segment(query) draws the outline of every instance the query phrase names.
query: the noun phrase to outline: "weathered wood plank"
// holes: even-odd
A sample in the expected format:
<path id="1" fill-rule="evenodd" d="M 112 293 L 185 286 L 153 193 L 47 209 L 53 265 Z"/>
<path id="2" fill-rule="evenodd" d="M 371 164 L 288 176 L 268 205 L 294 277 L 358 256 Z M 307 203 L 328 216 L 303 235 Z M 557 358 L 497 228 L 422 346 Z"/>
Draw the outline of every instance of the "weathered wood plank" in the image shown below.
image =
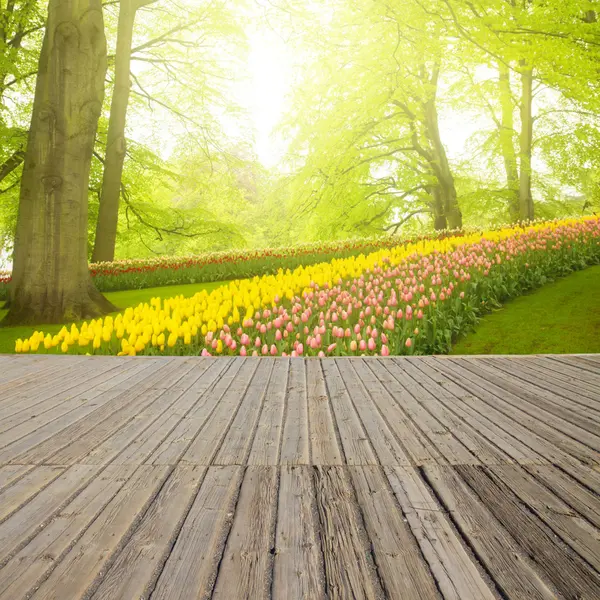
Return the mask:
<path id="1" fill-rule="evenodd" d="M 118 467 L 107 468 L 136 470 L 117 492 L 98 515 L 78 540 L 59 538 L 73 546 L 59 559 L 59 553 L 54 553 L 53 569 L 31 597 L 37 600 L 74 600 L 85 597 L 86 592 L 119 553 L 120 546 L 127 541 L 127 535 L 134 530 L 136 523 L 146 511 L 169 474 L 170 468 L 165 466 L 144 465 L 137 467 L 131 465 Z M 44 562 L 44 555 L 36 557 L 36 563 Z M 179 506 L 174 497 L 173 511 Z M 169 489 L 173 491 L 172 485 Z"/>
<path id="2" fill-rule="evenodd" d="M 113 600 L 119 598 L 147 598 L 152 590 L 173 545 L 206 472 L 206 467 L 188 466 L 176 466 L 173 471 L 125 543 L 120 542 L 130 525 L 133 511 L 129 509 L 129 502 L 124 497 L 114 511 L 107 512 L 94 528 L 81 540 L 83 552 L 72 554 L 70 564 L 64 568 L 71 576 L 73 598 L 90 597 L 95 599 Z M 60 580 L 56 579 L 40 590 L 40 596 L 35 599 L 54 600 L 53 590 L 61 588 Z M 143 469 L 159 472 L 168 471 L 169 466 L 153 466 L 143 465 Z M 85 548 L 102 549 L 102 553 L 85 552 Z M 83 577 L 77 577 L 77 569 L 82 569 Z M 122 515 L 128 515 L 125 521 Z M 85 590 L 86 596 L 80 590 Z"/>
<path id="3" fill-rule="evenodd" d="M 482 433 L 479 426 L 473 427 L 469 420 L 464 418 L 452 403 L 454 399 L 446 387 L 426 373 L 426 369 L 418 369 L 420 361 L 412 360 L 407 358 L 398 365 L 404 373 L 408 375 L 423 387 L 430 395 L 429 401 L 424 405 L 428 411 L 442 423 L 446 424 L 453 434 L 477 459 L 481 464 L 501 464 L 513 461 L 510 456 L 494 445 L 497 437 L 491 432 L 486 431 Z"/>
<path id="4" fill-rule="evenodd" d="M 290 360 L 279 358 L 275 362 L 263 403 L 262 409 L 248 460 L 248 465 L 266 465 L 273 466 L 278 465 L 284 416 L 286 392 L 288 385 L 288 380 Z"/>
<path id="5" fill-rule="evenodd" d="M 212 597 L 215 600 L 229 600 L 233 598 L 241 600 L 269 600 L 271 596 L 271 570 L 273 559 L 275 519 L 277 508 L 277 494 L 278 480 L 276 467 L 249 466 L 245 472 L 231 530 L 227 540 Z"/>
<path id="6" fill-rule="evenodd" d="M 22 549 L 12 557 L 8 563 L 0 570 L 0 600 L 12 600 L 25 597 L 30 594 L 38 582 L 51 572 L 73 542 L 77 540 L 83 532 L 124 485 L 132 473 L 134 467 L 109 466 L 67 506 L 56 515 L 49 524 Z M 61 579 L 58 588 L 53 591 L 63 599 L 68 596 L 66 580 Z M 83 574 L 77 572 L 77 578 Z"/>
<path id="7" fill-rule="evenodd" d="M 86 373 L 79 364 L 67 380 L 70 384 L 70 388 L 63 393 L 56 390 L 64 380 L 48 383 L 48 391 L 40 391 L 44 395 L 34 401 L 40 392 L 39 388 L 32 395 L 31 402 L 20 400 L 15 402 L 14 406 L 6 408 L 0 416 L 0 444 L 5 445 L 5 439 L 18 439 L 19 435 L 18 426 L 29 423 L 36 417 L 38 422 L 48 422 L 59 416 L 68 412 L 71 408 L 101 395 L 105 382 L 115 385 L 129 378 L 132 371 L 139 370 L 143 365 L 129 362 L 123 364 L 118 368 L 112 368 L 111 377 L 107 377 L 106 368 L 99 371 L 97 366 Z M 96 385 L 100 388 L 95 389 Z"/>
<path id="8" fill-rule="evenodd" d="M 177 390 L 169 388 L 176 385 L 178 381 L 195 367 L 187 361 L 177 361 L 166 364 L 153 372 L 145 373 L 145 377 L 135 378 L 127 382 L 127 389 L 113 388 L 107 396 L 111 398 L 108 402 L 104 402 L 90 414 L 69 425 L 49 439 L 16 457 L 13 462 L 37 463 L 44 462 L 61 465 L 69 465 L 100 444 L 132 419 L 137 419 L 139 414 L 148 407 L 161 400 L 164 395 L 168 396 Z"/>
<path id="9" fill-rule="evenodd" d="M 452 472 L 451 468 L 428 464 L 424 469 L 428 484 L 433 488 L 464 538 L 499 588 L 509 598 L 537 599 L 555 600 L 556 596 L 548 581 L 543 579 L 523 551 L 504 528 L 466 485 Z"/>
<path id="10" fill-rule="evenodd" d="M 247 459 L 261 413 L 263 404 L 268 388 L 275 362 L 273 358 L 267 358 L 260 361 L 233 420 L 229 426 L 218 451 L 212 462 L 217 465 L 242 465 L 246 464 Z"/>
<path id="11" fill-rule="evenodd" d="M 325 587 L 323 557 L 321 550 L 318 529 L 319 528 L 312 471 L 312 467 L 302 466 L 282 466 L 280 476 L 278 512 L 276 532 L 272 593 L 273 600 L 325 600 L 326 596 Z"/>
<path id="12" fill-rule="evenodd" d="M 415 424 L 407 415 L 403 409 L 409 395 L 388 370 L 376 361 L 364 361 L 363 365 L 373 372 L 373 378 L 368 378 L 370 395 L 380 414 L 384 419 L 390 431 L 394 433 L 396 439 L 402 446 L 405 454 L 410 458 L 409 465 L 413 463 L 419 465 L 443 460 L 437 450 L 426 437 L 419 430 Z M 367 377 L 366 370 L 362 374 Z"/>
<path id="13" fill-rule="evenodd" d="M 228 361 L 211 361 L 207 359 L 196 364 L 193 370 L 181 383 L 180 390 L 185 390 L 176 398 L 172 404 L 162 403 L 158 407 L 155 403 L 146 409 L 104 442 L 83 456 L 78 457 L 78 462 L 88 464 L 105 464 L 110 460 L 117 464 L 140 464 L 153 453 L 182 420 L 201 402 L 204 395 L 228 366 Z"/>
<path id="14" fill-rule="evenodd" d="M 402 512 L 397 505 L 388 484 L 379 467 L 364 466 L 356 468 L 348 467 L 364 521 L 366 532 L 370 540 L 378 573 L 388 598 L 402 598 L 437 599 L 439 596 L 433 576 L 421 555 L 409 528 L 405 523 Z"/>
<path id="15" fill-rule="evenodd" d="M 492 600 L 497 597 L 492 591 L 495 587 L 491 581 L 479 571 L 473 558 L 467 551 L 429 489 L 415 469 L 408 467 L 385 467 L 386 475 L 404 515 L 436 580 L 438 586 L 445 600 Z"/>
<path id="16" fill-rule="evenodd" d="M 524 410 L 521 402 L 515 397 L 511 398 L 509 393 L 489 383 L 483 378 L 472 373 L 450 359 L 432 359 L 436 363 L 436 368 L 452 379 L 462 387 L 470 391 L 478 398 L 477 407 L 483 414 L 496 409 L 505 414 L 513 422 L 524 426 L 529 430 L 528 439 L 534 433 L 586 464 L 594 465 L 598 463 L 598 452 L 578 441 L 579 437 L 584 438 L 587 433 L 557 418 L 557 427 L 541 421 L 532 410 Z"/>
<path id="17" fill-rule="evenodd" d="M 600 403 L 597 399 L 600 395 L 600 390 L 588 391 L 582 383 L 573 384 L 571 379 L 567 380 L 556 376 L 555 372 L 539 367 L 535 363 L 510 359 L 497 358 L 493 360 L 487 360 L 486 364 L 493 366 L 514 378 L 528 382 L 539 388 L 552 392 L 561 397 L 560 402 L 567 400 L 565 405 L 576 406 L 578 410 L 591 411 L 600 417 Z"/>
<path id="18" fill-rule="evenodd" d="M 211 596 L 225 542 L 230 529 L 243 471 L 241 466 L 214 466 L 209 468 L 196 498 L 158 580 L 152 596 L 156 600 L 187 600 L 191 598 L 203 599 Z"/>
<path id="19" fill-rule="evenodd" d="M 305 360 L 300 358 L 290 359 L 289 383 L 284 405 L 284 421 L 280 463 L 290 465 L 303 464 L 310 464 L 310 451 L 308 421 L 308 405 L 305 364 Z"/>
<path id="20" fill-rule="evenodd" d="M 30 498 L 38 493 L 64 472 L 64 467 L 48 466 L 39 466 L 25 475 L 24 477 L 1 493 L 0 494 L 0 522 L 4 520 L 28 501 Z"/>
<path id="21" fill-rule="evenodd" d="M 4 491 L 4 490 L 35 467 L 31 465 L 6 465 L 1 467 L 0 468 L 0 492 Z"/>
<path id="22" fill-rule="evenodd" d="M 369 439 L 355 410 L 345 384 L 335 362 L 330 360 L 323 360 L 321 364 L 324 377 L 326 390 L 332 409 L 335 422 L 345 457 L 345 464 L 352 465 L 377 465 L 377 459 Z"/>
<path id="23" fill-rule="evenodd" d="M 600 575 L 577 555 L 568 551 L 564 545 L 558 543 L 558 539 L 546 526 L 519 503 L 513 492 L 505 485 L 500 485 L 497 479 L 493 481 L 480 468 L 468 466 L 454 467 L 462 479 L 474 490 L 481 500 L 535 564 L 538 571 L 565 597 L 594 597 L 600 590 Z"/>
<path id="24" fill-rule="evenodd" d="M 376 379 L 372 371 L 367 368 L 364 361 L 337 360 L 336 364 L 363 425 L 372 446 L 377 455 L 378 464 L 387 465 L 393 465 L 397 464 L 410 465 L 410 459 L 403 447 L 393 434 L 369 393 L 375 386 Z"/>
<path id="25" fill-rule="evenodd" d="M 544 522 L 557 535 L 578 554 L 583 558 L 600 573 L 600 531 L 583 519 L 564 502 L 555 496 L 525 471 L 515 466 L 494 466 L 484 470 L 498 487 L 506 486 Z"/>
<path id="26" fill-rule="evenodd" d="M 306 368 L 308 404 L 308 418 L 310 437 L 312 465 L 340 465 L 345 461 L 338 441 L 329 399 L 327 393 L 320 361 L 316 359 L 307 359 L 305 364 Z"/>
<path id="27" fill-rule="evenodd" d="M 358 600 L 365 599 L 377 599 L 384 595 L 376 570 L 370 543 L 362 526 L 360 514 L 345 467 L 333 466 L 316 466 L 313 470 L 315 495 L 319 518 L 320 535 L 324 559 L 326 587 L 329 597 L 333 599 L 353 598 Z"/>
<path id="28" fill-rule="evenodd" d="M 135 383 L 136 377 L 130 378 L 128 373 L 119 373 L 111 380 L 87 391 L 83 391 L 66 402 L 37 416 L 22 424 L 0 435 L 0 445 L 4 446 L 0 452 L 0 461 L 11 461 L 18 462 L 15 459 L 36 446 L 48 440 L 48 444 L 54 444 L 53 439 L 58 433 L 98 409 L 118 395 L 127 391 Z"/>
<path id="29" fill-rule="evenodd" d="M 184 464 L 210 465 L 214 457 L 217 454 L 231 424 L 235 418 L 236 414 L 246 395 L 255 373 L 261 361 L 244 361 L 238 374 L 224 394 L 181 459 Z"/>
<path id="30" fill-rule="evenodd" d="M 519 371 L 514 369 L 510 378 L 496 366 L 491 366 L 482 360 L 463 359 L 460 364 L 473 372 L 483 376 L 490 382 L 507 391 L 521 400 L 524 409 L 530 407 L 539 414 L 539 409 L 543 410 L 542 417 L 550 423 L 547 414 L 553 415 L 586 431 L 597 437 L 596 433 L 600 430 L 600 415 L 594 411 L 590 411 L 582 406 L 545 389 L 536 386 L 522 377 L 518 378 Z M 600 437 L 598 443 L 600 448 Z M 553 423 L 557 422 L 552 418 Z"/>
<path id="31" fill-rule="evenodd" d="M 193 408 L 166 437 L 147 460 L 153 464 L 176 464 L 195 439 L 229 389 L 230 386 L 237 376 L 244 361 L 224 358 L 220 360 L 228 361 L 227 367 L 214 384 L 209 387 L 204 394 L 200 396 L 200 400 Z"/>
<path id="32" fill-rule="evenodd" d="M 46 487 L 29 502 L 3 522 L 0 526 L 0 565 L 7 560 L 33 537 L 39 528 L 50 522 L 55 515 L 81 490 L 87 487 L 88 483 L 94 479 L 100 470 L 97 466 L 75 465 L 66 471 Z"/>

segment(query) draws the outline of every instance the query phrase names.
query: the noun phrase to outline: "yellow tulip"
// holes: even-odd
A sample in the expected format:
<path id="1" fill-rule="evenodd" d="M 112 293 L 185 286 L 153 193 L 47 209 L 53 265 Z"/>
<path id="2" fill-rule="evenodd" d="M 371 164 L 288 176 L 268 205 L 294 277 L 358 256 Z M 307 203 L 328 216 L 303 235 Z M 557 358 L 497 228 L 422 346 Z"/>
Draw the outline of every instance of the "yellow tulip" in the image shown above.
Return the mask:
<path id="1" fill-rule="evenodd" d="M 168 347 L 172 347 L 176 344 L 178 337 L 176 333 L 171 333 L 169 336 L 167 343 Z"/>
<path id="2" fill-rule="evenodd" d="M 95 336 L 93 342 L 93 347 L 94 349 L 98 349 L 101 347 L 102 339 L 100 336 Z"/>
<path id="3" fill-rule="evenodd" d="M 15 352 L 17 353 L 21 353 L 23 350 L 23 340 L 19 338 L 19 339 L 16 340 L 15 345 Z"/>
<path id="4" fill-rule="evenodd" d="M 144 350 L 145 346 L 141 338 L 138 338 L 135 344 L 135 348 L 136 352 L 141 352 Z"/>
<path id="5" fill-rule="evenodd" d="M 61 345 L 61 350 L 63 353 L 67 353 L 69 348 L 69 345 L 65 342 L 63 341 Z"/>
<path id="6" fill-rule="evenodd" d="M 165 335 L 164 333 L 160 333 L 157 338 L 157 344 L 164 348 L 165 340 Z"/>

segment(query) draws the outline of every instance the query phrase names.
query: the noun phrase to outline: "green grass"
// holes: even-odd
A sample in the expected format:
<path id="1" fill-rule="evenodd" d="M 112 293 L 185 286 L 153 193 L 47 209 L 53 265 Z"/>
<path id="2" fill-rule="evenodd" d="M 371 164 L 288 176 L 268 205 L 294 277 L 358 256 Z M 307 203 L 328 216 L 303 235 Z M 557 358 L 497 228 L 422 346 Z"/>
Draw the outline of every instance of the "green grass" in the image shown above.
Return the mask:
<path id="1" fill-rule="evenodd" d="M 475 354 L 600 353 L 600 265 L 577 272 L 509 302 L 502 308 L 484 317 L 478 325 L 476 331 L 457 342 L 452 351 L 454 355 Z"/>
<path id="2" fill-rule="evenodd" d="M 144 302 L 149 302 L 151 298 L 156 297 L 166 298 L 179 295 L 190 296 L 204 289 L 210 292 L 214 289 L 228 283 L 227 281 L 218 281 L 220 282 L 179 285 L 113 292 L 108 292 L 103 295 L 118 307 L 120 312 L 128 307 L 132 307 Z M 63 325 L 49 324 L 43 324 L 35 327 L 23 326 L 0 328 L 0 354 L 14 353 L 15 339 L 30 337 L 34 330 L 41 330 L 45 333 L 57 334 Z M 0 302 L 0 322 L 8 310 L 3 309 L 4 302 Z"/>

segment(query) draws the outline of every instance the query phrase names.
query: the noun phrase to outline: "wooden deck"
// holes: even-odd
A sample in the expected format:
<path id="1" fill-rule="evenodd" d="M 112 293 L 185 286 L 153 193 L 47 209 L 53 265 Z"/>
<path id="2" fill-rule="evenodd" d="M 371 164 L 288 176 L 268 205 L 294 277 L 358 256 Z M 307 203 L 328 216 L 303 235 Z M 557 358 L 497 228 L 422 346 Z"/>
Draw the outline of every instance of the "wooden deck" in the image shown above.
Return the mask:
<path id="1" fill-rule="evenodd" d="M 515 357 L 360 359 L 155 358 L 0 356 L 0 600 L 36 599 L 282 599 L 360 598 L 485 600 L 490 599 L 600 599 L 600 355 Z"/>

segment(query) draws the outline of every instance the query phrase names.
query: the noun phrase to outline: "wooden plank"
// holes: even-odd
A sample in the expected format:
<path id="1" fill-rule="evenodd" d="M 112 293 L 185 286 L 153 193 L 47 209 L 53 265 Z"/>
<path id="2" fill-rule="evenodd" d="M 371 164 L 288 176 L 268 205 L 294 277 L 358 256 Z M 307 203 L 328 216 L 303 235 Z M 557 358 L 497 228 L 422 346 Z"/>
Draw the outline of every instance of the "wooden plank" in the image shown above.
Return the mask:
<path id="1" fill-rule="evenodd" d="M 320 362 L 325 381 L 326 390 L 333 412 L 345 458 L 345 464 L 352 465 L 377 465 L 377 459 L 367 434 L 357 414 L 343 379 L 335 362 L 329 358 Z"/>
<path id="2" fill-rule="evenodd" d="M 243 398 L 242 402 L 229 426 L 218 451 L 212 463 L 218 465 L 242 465 L 246 464 L 261 413 L 263 404 L 268 388 L 272 372 L 275 364 L 274 359 L 269 357 L 261 359 Z"/>
<path id="3" fill-rule="evenodd" d="M 418 368 L 420 361 L 407 358 L 397 365 L 429 393 L 429 400 L 424 406 L 434 417 L 452 431 L 453 435 L 477 458 L 477 462 L 484 464 L 502 464 L 512 462 L 512 458 L 494 444 L 495 436 L 492 432 L 490 437 L 490 432 L 481 432 L 479 425 L 474 427 L 467 419 L 463 418 L 451 403 L 454 399 L 447 389 L 439 381 L 432 378 L 422 369 Z"/>
<path id="4" fill-rule="evenodd" d="M 538 571 L 543 574 L 547 581 L 551 582 L 563 597 L 595 597 L 600 591 L 600 575 L 577 555 L 568 551 L 542 522 L 521 505 L 508 487 L 490 479 L 481 468 L 466 466 L 454 467 L 461 477 L 474 490 L 481 500 L 526 553 L 535 564 Z"/>
<path id="5" fill-rule="evenodd" d="M 64 472 L 64 468 L 52 466 L 40 466 L 31 471 L 16 483 L 8 488 L 0 494 L 0 522 L 3 521 Z"/>
<path id="6" fill-rule="evenodd" d="M 127 390 L 134 383 L 136 378 L 131 378 L 131 373 L 127 370 L 116 375 L 115 380 L 110 380 L 96 387 L 85 390 L 62 404 L 32 418 L 18 426 L 0 435 L 0 445 L 4 445 L 0 453 L 0 461 L 12 461 L 30 449 L 47 440 L 70 425 L 101 407 L 112 399 L 123 390 Z"/>
<path id="7" fill-rule="evenodd" d="M 514 397 L 509 401 L 510 394 L 494 385 L 489 383 L 483 378 L 471 372 L 449 359 L 433 359 L 438 369 L 450 377 L 462 387 L 476 395 L 482 402 L 477 403 L 477 408 L 484 414 L 492 409 L 501 411 L 514 423 L 521 424 L 529 430 L 528 438 L 534 433 L 586 464 L 597 464 L 598 458 L 598 453 L 563 431 L 541 421 L 532 410 L 529 411 L 522 409 L 523 402 Z M 585 432 L 556 418 L 558 428 L 567 429 L 572 435 L 584 437 Z"/>
<path id="8" fill-rule="evenodd" d="M 325 600 L 324 567 L 319 538 L 314 486 L 311 467 L 301 466 L 282 466 L 280 476 L 278 512 L 276 532 L 272 593 L 273 600 Z"/>
<path id="9" fill-rule="evenodd" d="M 521 598 L 531 600 L 555 600 L 556 596 L 553 590 L 537 571 L 522 550 L 508 533 L 466 485 L 455 475 L 450 467 L 432 465 L 428 465 L 423 468 L 428 485 L 432 487 L 464 539 L 469 545 L 496 585 L 507 598 Z"/>
<path id="10" fill-rule="evenodd" d="M 40 380 L 39 385 L 35 388 L 35 392 L 16 393 L 10 397 L 10 406 L 3 405 L 1 414 L 3 418 L 15 412 L 19 414 L 25 409 L 35 406 L 36 414 L 59 405 L 66 401 L 110 380 L 112 376 L 117 375 L 137 365 L 130 359 L 124 360 L 120 357 L 102 357 L 106 360 L 89 360 L 95 357 L 76 357 L 83 359 L 72 362 L 72 368 L 65 372 L 60 379 Z"/>
<path id="11" fill-rule="evenodd" d="M 365 361 L 364 365 L 372 371 L 374 378 L 369 380 L 369 392 L 380 413 L 413 463 L 419 465 L 431 462 L 443 462 L 444 460 L 430 440 L 422 433 L 410 417 L 405 413 L 404 406 L 412 400 L 407 391 L 393 376 L 389 371 L 376 361 Z"/>
<path id="12" fill-rule="evenodd" d="M 38 494 L 29 502 L 3 522 L 0 526 L 0 566 L 32 538 L 40 528 L 45 526 L 80 490 L 85 488 L 91 480 L 99 473 L 99 467 L 76 465 L 66 471 Z"/>
<path id="13" fill-rule="evenodd" d="M 363 517 L 367 534 L 371 542 L 378 573 L 388 598 L 399 598 L 403 597 L 435 600 L 439 597 L 435 581 L 421 554 L 401 511 L 398 506 L 386 480 L 379 467 L 364 466 L 349 469 Z"/>
<path id="14" fill-rule="evenodd" d="M 345 463 L 341 448 L 338 444 L 337 435 L 320 361 L 316 359 L 307 359 L 305 364 L 306 370 L 308 409 L 308 421 L 309 427 L 312 465 L 339 465 Z"/>
<path id="15" fill-rule="evenodd" d="M 129 423 L 84 456 L 78 458 L 78 462 L 88 464 L 105 464 L 111 460 L 116 464 L 140 464 L 152 454 L 182 420 L 201 402 L 204 395 L 226 369 L 229 363 L 228 359 L 214 360 L 206 359 L 196 365 L 191 375 L 181 385 L 181 389 L 188 387 L 172 404 L 161 403 L 159 408 L 155 403 L 147 408 Z"/>
<path id="16" fill-rule="evenodd" d="M 446 517 L 430 490 L 419 475 L 416 469 L 397 466 L 384 468 L 386 475 L 403 513 L 436 580 L 438 586 L 445 600 L 492 600 L 496 597 L 494 583 L 480 570 Z"/>
<path id="17" fill-rule="evenodd" d="M 14 404 L 21 404 L 10 395 L 29 393 L 34 390 L 38 391 L 43 382 L 49 382 L 58 380 L 78 366 L 74 363 L 70 361 L 47 361 L 40 364 L 33 364 L 20 376 L 10 380 L 0 382 L 0 416 L 3 416 L 5 408 Z M 15 409 L 19 411 L 19 405 Z"/>
<path id="18" fill-rule="evenodd" d="M 537 361 L 542 364 L 555 371 L 568 375 L 578 381 L 583 381 L 596 387 L 600 386 L 599 377 L 595 374 L 590 372 L 585 369 L 581 368 L 579 364 L 565 361 L 564 357 L 557 355 L 550 356 L 536 357 Z"/>
<path id="19" fill-rule="evenodd" d="M 197 368 L 195 361 L 184 360 L 175 361 L 167 371 L 156 370 L 156 378 L 153 373 L 130 393 L 125 403 L 123 396 L 115 398 L 111 406 L 105 405 L 84 420 L 80 421 L 80 426 L 75 431 L 69 428 L 73 434 L 73 441 L 60 447 L 65 440 L 63 431 L 54 438 L 63 438 L 53 447 L 60 449 L 42 458 L 55 464 L 70 465 L 84 456 L 132 421 L 141 421 L 142 425 L 145 418 L 169 408 L 185 390 L 187 375 Z M 28 453 L 27 460 L 33 460 L 35 456 L 41 456 Z M 123 405 L 119 408 L 119 399 Z"/>
<path id="20" fill-rule="evenodd" d="M 563 355 L 551 355 L 547 357 L 556 362 L 560 362 L 576 368 L 580 372 L 580 376 L 587 378 L 585 379 L 594 380 L 597 382 L 600 377 L 600 368 L 594 360 L 590 361 L 581 356 Z"/>
<path id="21" fill-rule="evenodd" d="M 249 466 L 246 470 L 241 489 L 230 534 L 227 539 L 212 598 L 227 600 L 233 599 L 266 600 L 271 599 L 271 571 L 273 559 L 275 520 L 277 509 L 277 467 Z"/>
<path id="22" fill-rule="evenodd" d="M 596 472 L 582 465 L 579 459 L 585 457 L 574 457 L 533 431 L 524 427 L 517 417 L 513 419 L 510 411 L 503 411 L 504 407 L 497 402 L 497 398 L 478 386 L 470 383 L 466 387 L 463 379 L 452 370 L 444 369 L 443 361 L 429 357 L 422 357 L 422 364 L 426 364 L 446 379 L 446 385 L 460 401 L 462 406 L 478 416 L 480 422 L 484 422 L 492 429 L 504 432 L 530 449 L 532 460 L 517 461 L 522 464 L 546 464 L 550 462 L 558 465 L 585 486 L 600 494 L 600 478 Z M 521 419 L 529 424 L 534 419 Z M 508 446 L 505 451 L 510 452 Z"/>
<path id="23" fill-rule="evenodd" d="M 110 466 L 93 481 L 66 507 L 56 515 L 48 525 L 22 549 L 12 557 L 0 571 L 0 600 L 10 600 L 27 597 L 36 586 L 40 580 L 49 574 L 67 550 L 123 486 L 133 471 L 132 467 Z M 63 593 L 63 580 L 55 591 L 62 598 L 66 597 Z"/>
<path id="24" fill-rule="evenodd" d="M 587 389 L 584 382 L 573 383 L 572 379 L 547 369 L 531 361 L 498 358 L 493 361 L 493 365 L 507 373 L 528 381 L 538 387 L 551 391 L 560 396 L 587 410 L 591 410 L 600 415 L 600 388 L 593 391 Z"/>
<path id="25" fill-rule="evenodd" d="M 288 381 L 290 360 L 286 358 L 277 358 L 275 363 L 264 399 L 262 409 L 248 460 L 248 465 L 266 465 L 273 466 L 278 464 L 283 425 L 286 392 L 288 385 Z"/>
<path id="26" fill-rule="evenodd" d="M 201 487 L 158 580 L 152 596 L 153 600 L 187 600 L 191 598 L 209 598 L 211 595 L 223 549 L 230 528 L 243 470 L 240 466 L 214 466 L 209 468 Z M 105 598 L 115 598 L 114 594 Z"/>
<path id="27" fill-rule="evenodd" d="M 413 463 L 419 465 L 442 460 L 440 454 L 427 438 L 422 434 L 413 422 L 406 414 L 403 409 L 407 393 L 390 372 L 373 362 L 373 370 L 370 361 L 357 361 L 357 369 L 360 364 L 361 375 L 368 383 L 369 393 L 379 413 L 403 450 L 405 455 L 410 458 L 407 466 Z M 368 375 L 367 370 L 371 371 L 371 376 Z"/>
<path id="28" fill-rule="evenodd" d="M 383 597 L 383 591 L 376 570 L 371 548 L 361 523 L 362 519 L 346 471 L 346 467 L 328 466 L 316 466 L 313 471 L 315 494 L 320 526 L 319 530 L 324 560 L 326 588 L 330 598 L 373 599 Z"/>
<path id="29" fill-rule="evenodd" d="M 47 355 L 23 355 L 19 356 L 12 356 L 4 359 L 6 364 L 0 373 L 0 383 L 11 382 L 16 382 L 22 377 L 27 375 L 33 369 L 44 367 L 45 364 L 51 362 L 51 357 Z"/>
<path id="30" fill-rule="evenodd" d="M 372 446 L 377 455 L 378 464 L 387 465 L 393 465 L 397 464 L 410 465 L 410 459 L 402 446 L 391 431 L 370 395 L 369 391 L 373 389 L 377 381 L 372 371 L 367 368 L 364 360 L 350 360 L 343 359 L 335 361 L 337 366 Z"/>
<path id="31" fill-rule="evenodd" d="M 133 532 L 137 523 L 145 514 L 169 474 L 170 468 L 166 466 L 143 465 L 139 467 L 130 466 L 112 467 L 107 468 L 135 470 L 113 497 L 107 496 L 107 504 L 89 526 L 78 540 L 63 536 L 56 541 L 66 542 L 69 548 L 61 554 L 53 549 L 53 569 L 31 597 L 37 600 L 54 600 L 58 597 L 62 600 L 74 600 L 85 597 L 86 592 L 102 574 Z M 45 555 L 36 555 L 35 561 L 30 568 L 34 568 L 40 562 L 44 563 Z M 177 507 L 177 501 L 174 497 L 173 508 Z"/>
<path id="32" fill-rule="evenodd" d="M 600 529 L 600 506 L 597 495 L 590 491 L 556 467 L 543 465 L 526 465 L 526 470 L 539 480 L 578 513 L 596 527 Z"/>
<path id="33" fill-rule="evenodd" d="M 220 358 L 221 361 L 227 361 L 226 369 L 214 384 L 207 389 L 206 393 L 200 396 L 199 401 L 194 407 L 166 437 L 146 461 L 154 464 L 177 464 L 182 456 L 187 450 L 229 389 L 230 385 L 238 376 L 241 367 L 245 362 L 241 359 Z"/>
<path id="34" fill-rule="evenodd" d="M 147 598 L 177 536 L 206 471 L 203 467 L 177 466 L 161 488 L 159 482 L 164 480 L 164 474 L 171 469 L 167 466 L 142 465 L 139 473 L 146 473 L 146 478 L 156 479 L 145 492 L 141 484 L 128 492 L 123 490 L 60 563 L 57 568 L 33 597 L 37 600 L 62 600 L 86 598 L 113 600 L 119 598 Z M 146 511 L 147 499 L 153 500 Z M 160 487 L 159 495 L 152 497 Z"/>
<path id="35" fill-rule="evenodd" d="M 435 446 L 438 452 L 442 456 L 451 464 L 481 464 L 481 460 L 476 452 L 470 450 L 469 446 L 473 447 L 472 436 L 456 436 L 465 426 L 448 414 L 441 414 L 436 396 L 420 383 L 420 376 L 413 377 L 407 360 L 393 358 L 392 360 L 379 361 L 406 389 L 409 393 L 408 400 L 404 409 L 407 414 Z M 481 444 L 476 444 L 474 449 L 483 455 L 487 449 Z M 488 460 L 497 460 L 497 455 L 488 458 Z"/>
<path id="36" fill-rule="evenodd" d="M 308 407 L 305 360 L 300 358 L 290 359 L 289 383 L 284 406 L 284 421 L 280 459 L 280 464 L 294 465 L 299 464 L 310 464 L 310 452 L 308 422 Z"/>
<path id="37" fill-rule="evenodd" d="M 0 467 L 0 492 L 3 492 L 6 488 L 12 484 L 34 468 L 32 465 L 7 465 Z"/>
<path id="38" fill-rule="evenodd" d="M 209 465 L 217 454 L 231 424 L 234 419 L 251 383 L 255 372 L 261 361 L 248 360 L 243 362 L 238 374 L 229 387 L 194 439 L 181 459 L 183 464 Z"/>
<path id="39" fill-rule="evenodd" d="M 525 471 L 515 466 L 496 466 L 487 468 L 485 472 L 499 487 L 506 486 L 544 522 L 557 535 L 578 554 L 600 573 L 600 531 L 583 519 L 566 504 L 549 491 Z"/>
<path id="40" fill-rule="evenodd" d="M 507 377 L 497 366 L 492 366 L 480 359 L 463 359 L 460 364 L 473 372 L 484 377 L 490 382 L 520 399 L 524 410 L 529 409 L 538 414 L 549 423 L 556 423 L 555 419 L 551 419 L 548 415 L 555 415 L 560 420 L 569 422 L 577 427 L 590 433 L 597 439 L 598 446 L 600 449 L 600 438 L 595 433 L 600 430 L 600 415 L 562 397 L 532 384 L 522 377 L 515 380 L 518 376 L 518 369 L 513 369 L 512 377 Z"/>

